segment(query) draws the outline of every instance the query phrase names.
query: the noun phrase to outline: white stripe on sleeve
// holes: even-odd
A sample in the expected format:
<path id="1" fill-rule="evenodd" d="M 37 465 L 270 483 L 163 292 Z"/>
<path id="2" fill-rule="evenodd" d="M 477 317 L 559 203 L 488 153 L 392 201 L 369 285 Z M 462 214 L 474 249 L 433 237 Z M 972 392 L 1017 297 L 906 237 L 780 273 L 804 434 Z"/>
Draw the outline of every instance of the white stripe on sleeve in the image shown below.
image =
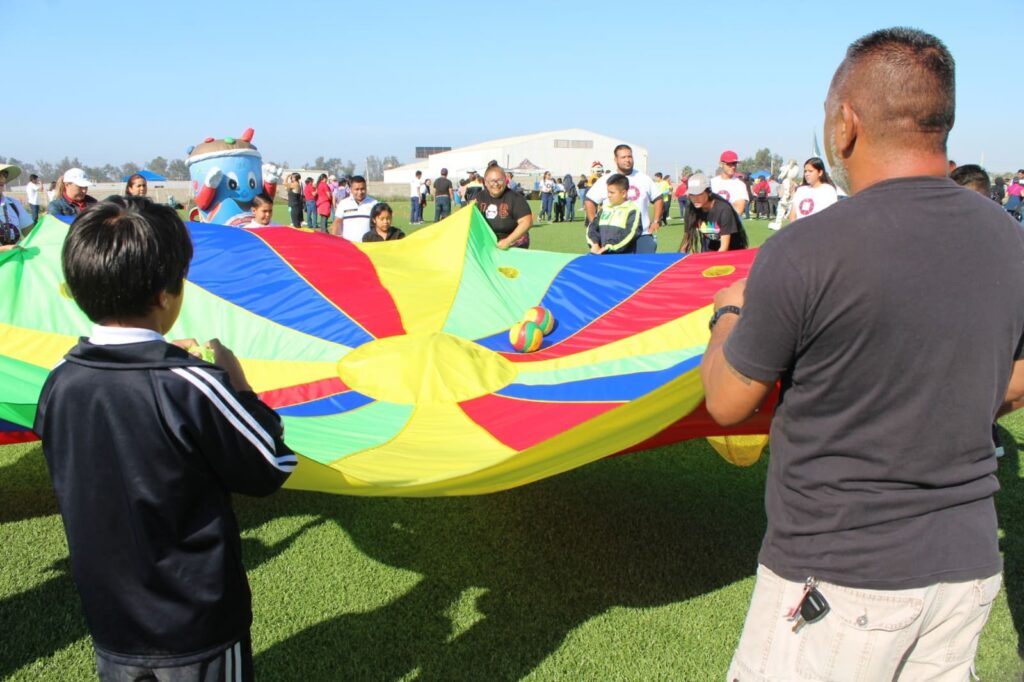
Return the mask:
<path id="1" fill-rule="evenodd" d="M 274 440 L 265 430 L 238 401 L 225 386 L 206 370 L 196 367 L 187 367 L 188 371 L 203 379 L 216 390 L 220 396 L 234 411 L 240 417 L 260 436 L 269 447 L 274 448 Z"/>
<path id="2" fill-rule="evenodd" d="M 240 641 L 233 646 L 235 674 L 235 682 L 242 682 L 242 668 L 241 664 Z"/>
<path id="3" fill-rule="evenodd" d="M 228 408 L 204 381 L 181 368 L 172 368 L 172 372 L 182 377 L 201 391 L 222 414 L 264 457 L 271 465 L 282 471 L 291 472 L 297 464 L 297 458 L 291 454 L 278 457 L 272 448 L 268 448 L 260 437 L 239 420 L 238 416 Z"/>

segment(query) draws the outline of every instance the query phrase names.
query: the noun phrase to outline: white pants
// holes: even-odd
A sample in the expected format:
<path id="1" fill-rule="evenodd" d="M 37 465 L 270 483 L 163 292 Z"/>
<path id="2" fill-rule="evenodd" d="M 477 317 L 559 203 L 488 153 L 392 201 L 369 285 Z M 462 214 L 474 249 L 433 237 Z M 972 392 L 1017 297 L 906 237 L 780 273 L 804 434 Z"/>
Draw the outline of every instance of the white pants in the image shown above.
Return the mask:
<path id="1" fill-rule="evenodd" d="M 817 587 L 832 609 L 822 620 L 792 632 L 793 623 L 786 620 L 786 612 L 800 602 L 804 584 L 787 581 L 762 565 L 758 569 L 755 587 L 740 642 L 727 675 L 728 682 L 791 682 L 796 680 L 878 682 L 897 680 L 901 682 L 965 682 L 970 679 L 978 640 L 1001 584 L 1001 575 L 959 583 L 940 583 L 922 588 L 890 591 L 855 589 L 822 582 Z"/>

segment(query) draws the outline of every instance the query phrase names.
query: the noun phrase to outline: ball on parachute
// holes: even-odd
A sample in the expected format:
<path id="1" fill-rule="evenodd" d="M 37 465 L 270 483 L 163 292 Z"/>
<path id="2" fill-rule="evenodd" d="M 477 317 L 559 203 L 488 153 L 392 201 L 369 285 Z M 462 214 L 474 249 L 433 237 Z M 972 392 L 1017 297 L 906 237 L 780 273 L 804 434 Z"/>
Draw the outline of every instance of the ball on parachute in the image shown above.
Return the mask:
<path id="1" fill-rule="evenodd" d="M 535 323 L 528 321 L 520 321 L 513 325 L 509 331 L 509 340 L 513 348 L 518 351 L 523 353 L 536 351 L 540 348 L 543 340 L 543 333 L 540 327 Z"/>
<path id="2" fill-rule="evenodd" d="M 532 322 L 538 326 L 544 335 L 551 333 L 555 325 L 555 321 L 550 311 L 542 306 L 535 306 L 528 309 L 523 316 L 523 321 Z"/>

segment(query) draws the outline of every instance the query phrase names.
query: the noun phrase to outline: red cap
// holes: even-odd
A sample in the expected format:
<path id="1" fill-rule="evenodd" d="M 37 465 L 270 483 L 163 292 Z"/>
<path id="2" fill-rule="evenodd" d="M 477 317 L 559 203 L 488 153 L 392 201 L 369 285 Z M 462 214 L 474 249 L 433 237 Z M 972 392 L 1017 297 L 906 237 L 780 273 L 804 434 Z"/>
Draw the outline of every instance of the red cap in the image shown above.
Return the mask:
<path id="1" fill-rule="evenodd" d="M 738 162 L 738 156 L 736 152 L 731 150 L 727 150 L 721 153 L 720 162 L 725 163 L 734 163 Z"/>

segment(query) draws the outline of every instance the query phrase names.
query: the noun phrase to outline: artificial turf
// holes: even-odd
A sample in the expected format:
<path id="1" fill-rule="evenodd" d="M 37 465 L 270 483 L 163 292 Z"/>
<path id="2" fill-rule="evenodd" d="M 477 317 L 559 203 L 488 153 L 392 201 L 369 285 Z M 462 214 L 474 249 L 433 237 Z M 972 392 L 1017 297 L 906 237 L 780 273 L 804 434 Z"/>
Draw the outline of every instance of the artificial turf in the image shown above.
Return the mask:
<path id="1" fill-rule="evenodd" d="M 253 634 L 257 676 L 265 680 L 722 680 L 738 639 L 753 583 L 758 546 L 764 529 L 763 490 L 767 456 L 748 470 L 727 465 L 701 440 L 610 459 L 522 488 L 481 497 L 420 499 L 371 499 L 282 491 L 266 499 L 235 498 L 256 612 Z M 68 569 L 66 541 L 38 444 L 0 447 L 0 680 L 83 680 L 95 676 L 89 637 Z M 1007 454 L 998 464 L 1003 489 L 997 496 L 1007 580 L 979 645 L 978 672 L 984 681 L 1024 680 L 1017 636 L 1024 624 L 1024 476 L 1016 443 L 1024 438 L 1024 413 L 1003 418 Z M 538 226 L 533 239 L 537 247 L 582 252 L 582 224 L 578 222 Z M 681 237 L 678 218 L 663 233 L 660 250 L 674 250 Z M 747 223 L 755 245 L 770 234 L 761 222 Z"/>

